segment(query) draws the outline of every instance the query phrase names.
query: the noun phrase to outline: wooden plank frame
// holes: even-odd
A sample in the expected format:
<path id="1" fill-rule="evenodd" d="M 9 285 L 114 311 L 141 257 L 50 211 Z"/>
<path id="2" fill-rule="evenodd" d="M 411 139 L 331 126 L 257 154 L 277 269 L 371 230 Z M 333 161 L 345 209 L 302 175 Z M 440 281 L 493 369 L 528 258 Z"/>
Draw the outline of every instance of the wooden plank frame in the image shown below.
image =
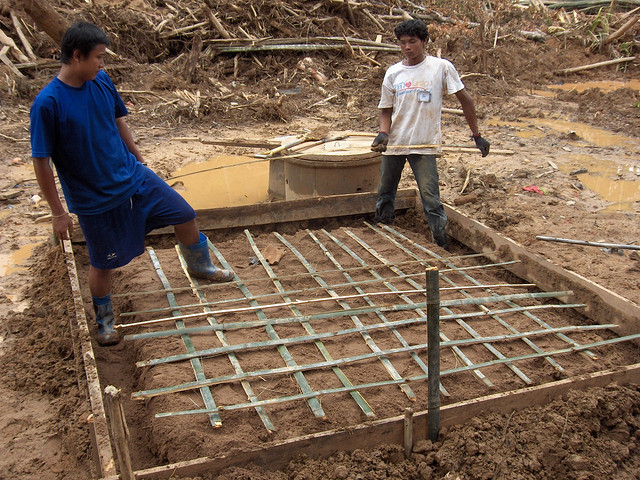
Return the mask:
<path id="1" fill-rule="evenodd" d="M 482 253 L 488 258 L 497 262 L 519 260 L 519 262 L 504 267 L 519 277 L 537 285 L 543 291 L 561 291 L 570 290 L 574 292 L 571 297 L 562 300 L 568 303 L 583 303 L 587 305 L 581 313 L 600 324 L 614 323 L 620 326 L 614 331 L 622 336 L 640 333 L 640 307 L 621 296 L 576 273 L 567 270 L 526 249 L 526 248 L 477 221 L 473 220 L 449 205 L 444 205 L 448 220 L 448 228 L 450 235 L 476 252 Z"/>
<path id="2" fill-rule="evenodd" d="M 368 192 L 289 200 L 284 200 L 250 205 L 197 210 L 197 219 L 199 227 L 202 231 L 212 230 L 221 230 L 235 228 L 247 228 L 273 224 L 371 214 L 375 213 L 375 207 L 377 199 L 377 192 Z M 415 207 L 417 188 L 398 189 L 396 200 L 396 210 L 406 210 Z M 82 231 L 76 226 L 73 232 L 73 243 L 79 243 L 84 242 Z M 152 231 L 149 235 L 173 234 L 173 226 Z"/>
<path id="3" fill-rule="evenodd" d="M 92 441 L 95 467 L 100 476 L 112 475 L 116 473 L 113 451 L 111 443 L 97 367 L 83 302 L 72 245 L 69 240 L 64 240 L 62 246 L 71 288 L 74 306 L 75 322 L 70 321 L 74 343 L 74 352 L 81 355 L 84 366 L 92 415 L 91 423 Z"/>
<path id="4" fill-rule="evenodd" d="M 241 452 L 215 457 L 204 457 L 172 464 L 135 471 L 135 479 L 154 480 L 169 479 L 175 476 L 191 477 L 205 473 L 215 475 L 232 466 L 244 466 L 250 463 L 272 470 L 282 468 L 297 455 L 305 454 L 312 458 L 326 458 L 339 451 L 351 452 L 355 449 L 373 448 L 381 444 L 403 444 L 405 414 L 349 428 L 327 431 L 300 437 L 272 445 L 263 449 Z M 571 390 L 605 386 L 614 382 L 622 385 L 640 383 L 640 364 L 635 364 L 630 366 L 594 373 L 537 386 L 524 388 L 510 392 L 496 394 L 441 407 L 441 424 L 443 428 L 460 424 L 473 417 L 485 413 L 507 413 L 529 407 L 544 405 L 557 398 L 562 398 Z M 427 411 L 422 411 L 413 415 L 413 437 L 415 442 L 427 438 Z M 114 480 L 119 477 L 113 476 L 107 480 Z"/>
<path id="5" fill-rule="evenodd" d="M 465 216 L 451 206 L 445 205 L 451 237 L 495 261 L 520 260 L 508 268 L 517 276 L 537 285 L 543 290 L 574 290 L 571 302 L 588 304 L 584 314 L 599 323 L 618 323 L 621 336 L 639 332 L 640 308 L 622 297 L 527 250 L 516 242 Z M 254 463 L 269 469 L 281 468 L 297 455 L 304 453 L 315 458 L 325 458 L 338 451 L 350 451 L 356 448 L 372 448 L 382 443 L 403 444 L 405 414 L 352 427 L 303 436 L 251 451 L 235 452 L 216 457 L 206 457 L 135 471 L 135 479 L 168 479 L 175 475 L 192 476 L 204 473 L 215 474 L 229 467 Z M 375 211 L 376 193 L 363 193 L 275 202 L 265 204 L 198 211 L 198 220 L 202 230 L 228 229 L 371 213 Z M 633 365 L 594 373 L 537 386 L 492 395 L 446 406 L 441 408 L 441 426 L 446 427 L 462 423 L 476 415 L 487 412 L 502 413 L 544 404 L 563 396 L 570 390 L 601 386 L 614 382 L 621 384 L 640 384 L 640 363 Z M 117 478 L 104 410 L 102 395 L 70 241 L 64 241 L 65 255 L 72 288 L 78 334 L 86 373 L 93 416 L 94 446 L 97 451 L 99 475 L 106 479 Z M 396 209 L 422 208 L 416 188 L 398 190 Z M 416 441 L 427 437 L 427 410 L 413 414 L 413 436 Z M 155 233 L 173 232 L 169 229 Z"/>

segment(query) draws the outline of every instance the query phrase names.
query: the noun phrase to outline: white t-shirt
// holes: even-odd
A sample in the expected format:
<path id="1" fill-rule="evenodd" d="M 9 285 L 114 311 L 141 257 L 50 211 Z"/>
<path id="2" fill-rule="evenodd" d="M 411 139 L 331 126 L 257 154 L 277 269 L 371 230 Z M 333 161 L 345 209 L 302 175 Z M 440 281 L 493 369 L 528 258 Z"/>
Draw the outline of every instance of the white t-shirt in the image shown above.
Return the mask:
<path id="1" fill-rule="evenodd" d="M 465 88 L 459 75 L 452 63 L 447 60 L 427 55 L 421 63 L 411 66 L 403 65 L 401 61 L 389 67 L 383 80 L 381 98 L 377 108 L 392 108 L 392 121 L 389 133 L 388 155 L 426 154 L 436 154 L 440 147 L 424 148 L 394 148 L 393 145 L 441 145 L 441 113 L 443 93 L 453 94 Z"/>

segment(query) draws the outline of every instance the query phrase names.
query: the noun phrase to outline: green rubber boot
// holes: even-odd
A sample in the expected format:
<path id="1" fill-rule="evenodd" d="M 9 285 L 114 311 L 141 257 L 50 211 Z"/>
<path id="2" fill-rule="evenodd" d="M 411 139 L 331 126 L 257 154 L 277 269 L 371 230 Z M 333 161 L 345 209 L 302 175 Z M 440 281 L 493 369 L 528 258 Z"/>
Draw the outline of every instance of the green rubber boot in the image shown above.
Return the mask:
<path id="1" fill-rule="evenodd" d="M 120 340 L 120 337 L 118 333 L 114 328 L 114 324 L 113 305 L 109 294 L 103 297 L 93 297 L 93 303 L 96 320 L 98 327 L 98 333 L 96 337 L 97 342 L 102 346 L 110 346 L 118 344 Z"/>
<path id="2" fill-rule="evenodd" d="M 222 283 L 232 281 L 235 275 L 232 270 L 222 269 L 215 267 L 212 263 L 210 257 L 207 237 L 200 231 L 200 242 L 196 244 L 187 246 L 179 243 L 180 250 L 187 264 L 187 269 L 190 274 L 196 277 L 206 279 L 216 283 Z"/>

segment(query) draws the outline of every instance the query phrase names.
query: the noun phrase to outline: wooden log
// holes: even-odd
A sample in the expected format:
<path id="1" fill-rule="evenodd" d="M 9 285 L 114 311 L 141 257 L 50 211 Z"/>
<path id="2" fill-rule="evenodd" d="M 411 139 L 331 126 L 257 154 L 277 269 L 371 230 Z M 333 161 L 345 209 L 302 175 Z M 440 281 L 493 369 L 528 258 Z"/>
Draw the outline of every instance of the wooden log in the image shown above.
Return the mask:
<path id="1" fill-rule="evenodd" d="M 36 61 L 37 58 L 33 52 L 31 45 L 22 31 L 18 18 L 13 11 L 10 11 L 10 15 L 15 28 L 22 43 L 24 48 L 27 55 L 31 60 Z"/>
<path id="2" fill-rule="evenodd" d="M 608 44 L 619 38 L 623 35 L 640 20 L 640 15 L 636 15 L 628 20 L 623 26 L 604 39 L 602 43 L 603 46 Z"/>
<path id="3" fill-rule="evenodd" d="M 197 210 L 198 224 L 202 230 L 218 230 L 222 229 L 284 223 L 317 219 L 323 219 L 374 213 L 377 197 L 377 193 L 356 193 L 350 194 L 279 201 L 245 206 L 227 207 L 211 209 Z M 396 210 L 406 210 L 415 206 L 417 195 L 417 188 L 398 189 L 396 200 Z M 85 242 L 81 229 L 75 224 L 72 237 L 74 243 Z M 149 235 L 164 235 L 173 233 L 173 227 L 166 227 L 152 231 Z"/>
<path id="4" fill-rule="evenodd" d="M 229 39 L 233 38 L 225 28 L 220 21 L 212 11 L 210 7 L 212 3 L 210 0 L 205 2 L 207 4 L 202 7 L 203 11 L 209 20 L 211 24 L 221 36 L 221 37 L 225 39 Z"/>
<path id="5" fill-rule="evenodd" d="M 38 27 L 46 33 L 56 44 L 60 44 L 63 36 L 69 25 L 63 16 L 58 13 L 50 4 L 47 0 L 23 0 L 22 5 L 25 12 L 31 17 Z"/>
<path id="6" fill-rule="evenodd" d="M 8 36 L 0 29 L 0 43 L 8 47 L 9 47 L 10 51 L 15 57 L 19 62 L 28 62 L 29 58 L 25 55 L 22 52 L 17 46 L 12 38 Z"/>
<path id="7" fill-rule="evenodd" d="M 202 48 L 202 40 L 200 35 L 196 34 L 194 38 L 191 50 L 188 56 L 183 69 L 185 79 L 190 83 L 194 82 L 196 76 L 198 64 Z"/>
<path id="8" fill-rule="evenodd" d="M 8 66 L 11 71 L 17 76 L 23 78 L 24 76 L 15 66 L 7 56 L 7 52 L 11 49 L 10 48 L 7 44 L 0 49 L 0 59 L 4 64 Z"/>

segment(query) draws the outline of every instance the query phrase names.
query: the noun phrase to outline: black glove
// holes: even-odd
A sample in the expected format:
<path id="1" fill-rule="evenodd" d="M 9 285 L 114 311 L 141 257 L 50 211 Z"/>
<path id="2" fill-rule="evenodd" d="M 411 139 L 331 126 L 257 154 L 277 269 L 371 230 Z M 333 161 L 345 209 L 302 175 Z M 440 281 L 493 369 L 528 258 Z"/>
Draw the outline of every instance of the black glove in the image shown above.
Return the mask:
<path id="1" fill-rule="evenodd" d="M 380 131 L 375 138 L 371 146 L 371 151 L 382 152 L 386 151 L 389 138 L 387 133 Z"/>
<path id="2" fill-rule="evenodd" d="M 490 143 L 486 140 L 478 133 L 476 137 L 476 135 L 472 135 L 472 139 L 473 138 L 478 149 L 480 150 L 482 157 L 486 157 L 489 153 L 490 147 Z"/>

